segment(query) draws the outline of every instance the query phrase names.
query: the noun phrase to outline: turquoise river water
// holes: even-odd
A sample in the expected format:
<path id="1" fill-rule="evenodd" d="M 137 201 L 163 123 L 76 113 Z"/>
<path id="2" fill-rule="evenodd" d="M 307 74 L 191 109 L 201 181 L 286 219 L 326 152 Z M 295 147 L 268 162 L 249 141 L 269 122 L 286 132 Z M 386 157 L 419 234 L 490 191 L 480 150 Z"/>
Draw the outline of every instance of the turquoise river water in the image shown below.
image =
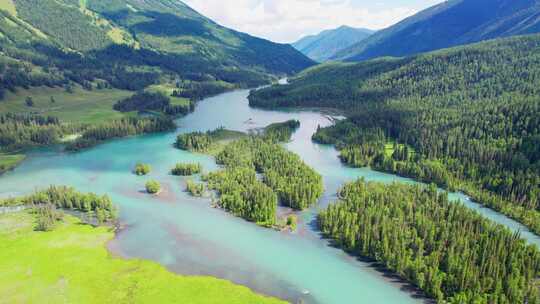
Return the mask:
<path id="1" fill-rule="evenodd" d="M 172 271 L 188 275 L 210 275 L 248 286 L 258 292 L 278 297 L 296 303 L 417 303 L 426 301 L 409 290 L 409 286 L 375 269 L 368 263 L 356 259 L 331 246 L 318 235 L 314 221 L 317 210 L 336 200 L 335 193 L 342 184 L 360 177 L 373 181 L 391 182 L 396 181 L 413 183 L 407 179 L 366 169 L 347 168 L 340 163 L 335 148 L 312 143 L 311 137 L 318 125 L 325 126 L 332 123 L 328 116 L 315 111 L 267 111 L 249 108 L 247 99 L 248 91 L 242 90 L 223 94 L 200 102 L 194 113 L 178 120 L 178 132 L 136 137 L 113 141 L 81 153 L 69 154 L 52 149 L 33 152 L 19 168 L 0 177 L 0 197 L 18 196 L 52 184 L 73 186 L 81 191 L 108 194 L 120 208 L 120 218 L 125 227 L 109 245 L 110 251 L 127 258 L 142 258 L 157 261 Z M 193 198 L 184 192 L 186 178 L 169 176 L 168 171 L 178 162 L 200 162 L 207 171 L 217 169 L 212 157 L 177 150 L 172 145 L 177 133 L 211 130 L 221 126 L 235 130 L 244 131 L 293 118 L 300 120 L 301 126 L 286 147 L 299 155 L 311 166 L 323 175 L 326 191 L 318 206 L 301 213 L 298 231 L 294 233 L 280 232 L 260 227 L 211 207 L 210 200 Z M 540 245 L 540 239 L 516 222 L 488 209 L 482 208 L 460 193 L 451 193 L 451 198 L 462 200 L 465 204 L 492 219 L 522 233 L 529 242 Z M 163 194 L 155 198 L 144 193 L 144 183 L 149 179 L 157 179 L 164 187 Z M 148 177 L 137 177 L 130 172 L 137 162 L 150 163 L 153 170 Z"/>

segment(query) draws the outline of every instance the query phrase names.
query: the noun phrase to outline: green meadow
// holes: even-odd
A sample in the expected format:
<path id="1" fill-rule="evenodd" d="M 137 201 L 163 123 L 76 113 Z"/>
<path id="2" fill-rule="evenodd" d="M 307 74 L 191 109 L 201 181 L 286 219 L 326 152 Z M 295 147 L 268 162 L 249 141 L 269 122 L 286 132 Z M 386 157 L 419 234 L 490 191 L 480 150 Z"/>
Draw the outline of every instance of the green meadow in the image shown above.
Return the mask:
<path id="1" fill-rule="evenodd" d="M 63 221 L 51 232 L 34 232 L 35 216 L 29 211 L 0 215 L 0 287 L 1 303 L 145 303 L 283 303 L 282 301 L 256 294 L 246 287 L 236 285 L 228 281 L 207 277 L 187 277 L 174 274 L 154 262 L 139 260 L 125 260 L 111 256 L 105 247 L 106 243 L 113 238 L 114 234 L 109 228 L 103 227 L 96 228 L 81 223 L 79 219 L 66 215 Z"/>
<path id="2" fill-rule="evenodd" d="M 83 123 L 92 124 L 124 117 L 126 114 L 114 110 L 113 106 L 116 102 L 133 94 L 132 92 L 114 89 L 95 90 L 89 91 L 75 86 L 72 93 L 67 92 L 62 88 L 34 87 L 27 90 L 23 89 L 19 89 L 16 93 L 8 93 L 6 99 L 0 102 L 0 113 L 32 113 L 58 117 L 62 122 Z M 26 103 L 27 97 L 31 97 L 34 104 L 31 108 Z"/>

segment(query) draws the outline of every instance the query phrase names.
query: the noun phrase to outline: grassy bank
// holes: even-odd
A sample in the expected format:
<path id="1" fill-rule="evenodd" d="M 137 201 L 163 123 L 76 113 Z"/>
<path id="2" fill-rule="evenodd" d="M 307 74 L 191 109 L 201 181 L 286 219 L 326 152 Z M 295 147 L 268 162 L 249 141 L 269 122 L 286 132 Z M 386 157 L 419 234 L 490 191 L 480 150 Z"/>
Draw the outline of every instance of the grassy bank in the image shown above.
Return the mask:
<path id="1" fill-rule="evenodd" d="M 21 154 L 1 154 L 0 152 L 0 174 L 4 173 L 14 168 L 18 165 L 25 159 L 25 155 Z"/>
<path id="2" fill-rule="evenodd" d="M 121 118 L 126 116 L 126 114 L 114 110 L 113 106 L 116 102 L 133 94 L 133 92 L 113 89 L 95 90 L 89 91 L 75 86 L 72 93 L 68 93 L 62 88 L 35 87 L 27 90 L 20 89 L 14 94 L 9 92 L 5 99 L 0 104 L 0 113 L 33 113 L 48 116 L 54 116 L 59 118 L 63 122 L 94 124 Z M 34 104 L 31 108 L 26 103 L 26 97 L 31 97 Z"/>
<path id="3" fill-rule="evenodd" d="M 105 248 L 105 243 L 113 237 L 113 233 L 107 228 L 95 228 L 81 224 L 79 220 L 70 216 L 52 232 L 34 232 L 34 216 L 27 211 L 16 213 L 0 215 L 0 273 L 0 293 L 2 297 L 0 303 L 45 303 L 70 303 L 282 303 L 278 300 L 255 294 L 246 287 L 238 286 L 226 281 L 208 277 L 187 277 L 175 275 L 154 262 L 138 260 L 124 260 L 111 257 Z"/>

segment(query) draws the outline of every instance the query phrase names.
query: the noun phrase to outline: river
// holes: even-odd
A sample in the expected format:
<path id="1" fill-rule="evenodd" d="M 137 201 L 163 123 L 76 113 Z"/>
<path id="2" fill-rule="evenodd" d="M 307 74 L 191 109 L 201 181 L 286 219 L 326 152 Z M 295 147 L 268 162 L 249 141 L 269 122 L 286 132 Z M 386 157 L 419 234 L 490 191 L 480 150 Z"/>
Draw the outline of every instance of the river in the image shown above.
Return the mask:
<path id="1" fill-rule="evenodd" d="M 240 131 L 263 127 L 271 123 L 299 119 L 301 126 L 286 147 L 299 155 L 310 165 L 323 175 L 326 191 L 318 206 L 301 213 L 298 231 L 294 233 L 280 232 L 259 227 L 211 206 L 209 199 L 192 198 L 184 191 L 186 178 L 172 176 L 167 173 L 178 162 L 200 162 L 207 171 L 217 169 L 212 157 L 178 150 L 173 147 L 175 133 L 148 135 L 113 141 L 81 153 L 69 154 L 51 149 L 44 149 L 30 153 L 26 161 L 15 170 L 0 177 L 0 197 L 21 195 L 52 184 L 73 186 L 82 191 L 109 195 L 120 208 L 120 219 L 125 227 L 109 245 L 111 252 L 126 258 L 142 258 L 156 261 L 177 273 L 189 275 L 210 275 L 245 285 L 259 292 L 288 300 L 294 303 L 420 303 L 425 300 L 408 291 L 408 286 L 335 248 L 331 247 L 317 232 L 314 221 L 317 210 L 336 200 L 335 192 L 344 183 L 363 176 L 366 180 L 387 182 L 398 181 L 412 183 L 411 180 L 366 169 L 347 168 L 339 162 L 336 150 L 332 147 L 311 143 L 311 137 L 318 125 L 326 126 L 332 123 L 328 116 L 315 111 L 268 111 L 249 108 L 247 98 L 248 90 L 238 90 L 207 99 L 198 104 L 194 113 L 178 120 L 179 128 L 177 133 L 211 130 L 221 126 Z M 516 222 L 470 201 L 463 194 L 449 194 L 492 219 L 522 233 L 529 242 L 540 245 L 540 239 Z M 145 194 L 144 185 L 148 179 L 156 179 L 162 183 L 164 191 L 158 198 Z M 137 161 L 152 165 L 152 171 L 148 177 L 136 177 L 131 172 Z"/>

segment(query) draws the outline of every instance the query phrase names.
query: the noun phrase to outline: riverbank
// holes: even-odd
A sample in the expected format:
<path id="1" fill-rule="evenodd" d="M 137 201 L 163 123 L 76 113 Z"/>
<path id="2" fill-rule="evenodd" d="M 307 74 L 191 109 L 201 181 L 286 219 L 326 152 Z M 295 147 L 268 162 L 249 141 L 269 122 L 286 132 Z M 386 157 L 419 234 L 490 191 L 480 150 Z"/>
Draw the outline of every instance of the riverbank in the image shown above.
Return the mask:
<path id="1" fill-rule="evenodd" d="M 64 221 L 52 232 L 34 232 L 35 216 L 28 211 L 21 211 L 16 213 L 0 214 L 0 243 L 4 245 L 0 253 L 0 268 L 2 272 L 0 279 L 0 293 L 5 301 L 11 303 L 40 303 L 46 298 L 49 302 L 94 303 L 125 303 L 129 302 L 162 303 L 182 302 L 189 303 L 286 303 L 276 299 L 257 295 L 246 287 L 235 285 L 227 281 L 208 277 L 190 277 L 175 275 L 156 263 L 142 260 L 124 260 L 110 256 L 105 246 L 114 236 L 114 232 L 105 227 L 96 228 L 83 224 L 75 217 L 66 214 Z"/>
<path id="2" fill-rule="evenodd" d="M 25 160 L 26 156 L 23 154 L 1 154 L 0 152 L 0 175 L 11 170 L 12 170 Z"/>

